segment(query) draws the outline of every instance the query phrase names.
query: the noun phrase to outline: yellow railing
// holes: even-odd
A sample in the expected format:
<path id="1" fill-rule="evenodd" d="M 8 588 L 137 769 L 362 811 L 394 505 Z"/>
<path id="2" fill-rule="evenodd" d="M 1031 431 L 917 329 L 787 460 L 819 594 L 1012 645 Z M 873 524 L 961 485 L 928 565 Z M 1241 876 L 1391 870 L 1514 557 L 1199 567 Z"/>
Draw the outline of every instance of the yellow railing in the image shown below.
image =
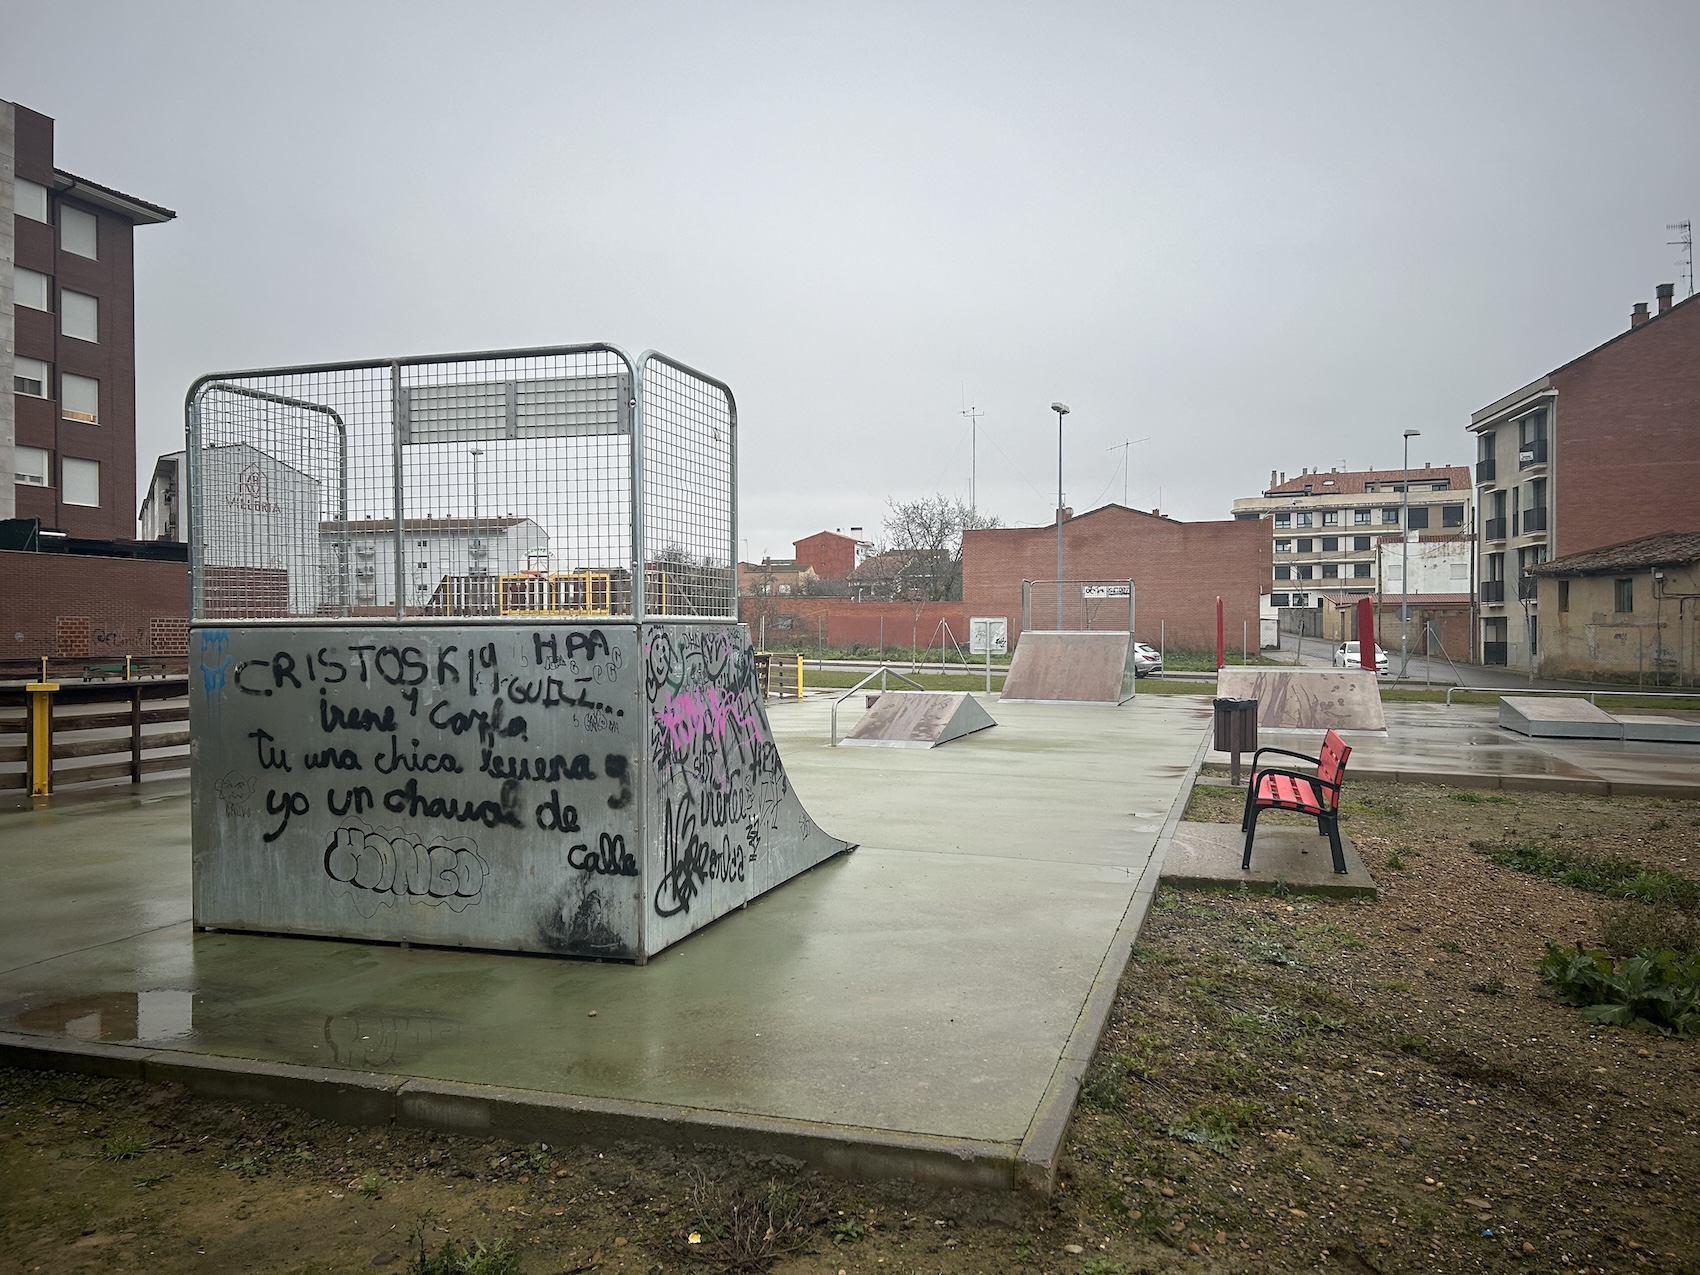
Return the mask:
<path id="1" fill-rule="evenodd" d="M 498 577 L 498 610 L 501 615 L 540 615 L 570 617 L 599 617 L 612 615 L 611 574 L 606 572 L 579 571 L 553 574 L 535 573 L 505 574 Z"/>

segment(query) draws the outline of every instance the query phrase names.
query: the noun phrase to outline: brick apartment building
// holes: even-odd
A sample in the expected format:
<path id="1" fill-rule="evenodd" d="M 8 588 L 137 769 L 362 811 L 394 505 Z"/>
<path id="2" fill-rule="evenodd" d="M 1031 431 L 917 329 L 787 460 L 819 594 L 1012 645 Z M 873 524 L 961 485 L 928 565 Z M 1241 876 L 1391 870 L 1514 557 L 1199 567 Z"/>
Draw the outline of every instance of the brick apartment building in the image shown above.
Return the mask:
<path id="1" fill-rule="evenodd" d="M 1544 602 L 1531 569 L 1553 558 L 1570 557 L 1660 533 L 1700 529 L 1700 306 L 1693 297 L 1675 304 L 1672 284 L 1657 287 L 1657 312 L 1650 315 L 1646 302 L 1635 304 L 1628 330 L 1473 414 L 1468 428 L 1477 436 L 1479 656 L 1483 663 L 1541 671 L 1541 625 Z"/>
<path id="2" fill-rule="evenodd" d="M 1170 647 L 1215 648 L 1215 600 L 1221 595 L 1230 645 L 1237 646 L 1247 630 L 1256 648 L 1273 571 L 1273 542 L 1268 524 L 1260 519 L 1184 523 L 1160 514 L 1110 504 L 1063 522 L 1064 574 L 1072 580 L 1134 580 L 1136 596 L 1136 626 L 1139 639 L 1156 644 L 1160 632 Z M 1007 616 L 1012 641 L 1021 627 L 1022 582 L 1052 580 L 1056 577 L 1056 527 L 1050 526 L 966 531 L 963 537 L 963 608 L 971 614 Z"/>
<path id="3" fill-rule="evenodd" d="M 863 528 L 851 527 L 848 534 L 840 530 L 819 532 L 794 542 L 794 560 L 801 568 L 812 569 L 816 578 L 822 581 L 846 581 L 871 547 L 863 538 Z"/>
<path id="4" fill-rule="evenodd" d="M 174 212 L 55 167 L 54 120 L 21 106 L 0 101 L 0 382 L 12 391 L 0 396 L 0 461 L 15 481 L 0 483 L 0 518 L 39 518 L 44 528 L 85 539 L 128 540 L 135 538 L 136 455 L 133 228 L 168 221 Z"/>

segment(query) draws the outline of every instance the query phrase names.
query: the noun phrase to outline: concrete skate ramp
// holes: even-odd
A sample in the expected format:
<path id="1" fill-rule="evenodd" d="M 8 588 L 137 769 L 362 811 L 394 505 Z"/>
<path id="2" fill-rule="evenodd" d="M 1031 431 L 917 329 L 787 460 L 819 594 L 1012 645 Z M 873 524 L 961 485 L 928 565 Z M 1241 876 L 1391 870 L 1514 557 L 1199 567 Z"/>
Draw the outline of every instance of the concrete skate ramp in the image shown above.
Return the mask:
<path id="1" fill-rule="evenodd" d="M 201 927 L 640 961 L 848 847 L 813 823 L 790 787 L 765 711 L 746 629 L 735 624 L 611 621 L 466 625 L 197 626 L 191 641 L 193 917 Z"/>
<path id="2" fill-rule="evenodd" d="M 1677 715 L 1644 715 L 1614 714 L 1622 729 L 1624 740 L 1638 742 L 1671 742 L 1700 743 L 1700 719 L 1691 714 Z"/>
<path id="3" fill-rule="evenodd" d="M 881 694 L 843 741 L 847 745 L 911 748 L 931 748 L 997 724 L 983 707 L 967 692 L 888 692 Z"/>
<path id="4" fill-rule="evenodd" d="M 1504 696 L 1499 700 L 1499 725 L 1524 736 L 1547 738 L 1622 739 L 1622 727 L 1618 720 L 1589 701 L 1579 697 Z"/>
<path id="5" fill-rule="evenodd" d="M 1258 699 L 1258 724 L 1261 729 L 1386 730 L 1386 723 L 1375 674 L 1362 670 L 1242 667 L 1221 669 L 1218 674 L 1218 696 Z"/>
<path id="6" fill-rule="evenodd" d="M 1133 697 L 1135 681 L 1133 636 L 1126 632 L 1041 632 L 1026 632 L 1020 635 L 1000 699 L 1013 702 L 1085 702 L 1119 704 Z"/>

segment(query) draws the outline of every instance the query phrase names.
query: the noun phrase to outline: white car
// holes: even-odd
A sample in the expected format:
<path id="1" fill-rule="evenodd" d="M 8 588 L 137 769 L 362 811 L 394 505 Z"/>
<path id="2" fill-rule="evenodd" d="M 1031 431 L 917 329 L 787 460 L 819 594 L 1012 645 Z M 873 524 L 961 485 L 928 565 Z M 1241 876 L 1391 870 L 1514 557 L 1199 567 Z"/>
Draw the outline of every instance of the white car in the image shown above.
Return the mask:
<path id="1" fill-rule="evenodd" d="M 1159 651 L 1146 644 L 1134 642 L 1135 676 L 1139 679 L 1155 673 L 1161 675 L 1164 671 L 1163 658 Z"/>
<path id="2" fill-rule="evenodd" d="M 1361 668 L 1360 643 L 1354 640 L 1343 643 L 1333 655 L 1333 666 L 1343 668 Z M 1379 675 L 1386 676 L 1389 672 L 1388 656 L 1385 650 L 1377 646 L 1375 651 L 1376 669 Z"/>

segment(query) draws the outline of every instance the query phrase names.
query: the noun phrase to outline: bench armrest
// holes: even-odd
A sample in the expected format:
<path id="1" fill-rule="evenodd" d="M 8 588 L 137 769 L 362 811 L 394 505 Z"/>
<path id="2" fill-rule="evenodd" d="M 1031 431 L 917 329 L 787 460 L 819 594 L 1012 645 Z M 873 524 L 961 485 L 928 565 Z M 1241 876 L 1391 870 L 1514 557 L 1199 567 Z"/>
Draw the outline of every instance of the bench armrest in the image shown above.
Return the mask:
<path id="1" fill-rule="evenodd" d="M 1253 763 L 1254 770 L 1257 765 L 1257 759 L 1266 753 L 1273 753 L 1302 760 L 1316 765 L 1320 765 L 1320 758 L 1284 749 L 1272 747 L 1263 747 L 1254 752 Z"/>

